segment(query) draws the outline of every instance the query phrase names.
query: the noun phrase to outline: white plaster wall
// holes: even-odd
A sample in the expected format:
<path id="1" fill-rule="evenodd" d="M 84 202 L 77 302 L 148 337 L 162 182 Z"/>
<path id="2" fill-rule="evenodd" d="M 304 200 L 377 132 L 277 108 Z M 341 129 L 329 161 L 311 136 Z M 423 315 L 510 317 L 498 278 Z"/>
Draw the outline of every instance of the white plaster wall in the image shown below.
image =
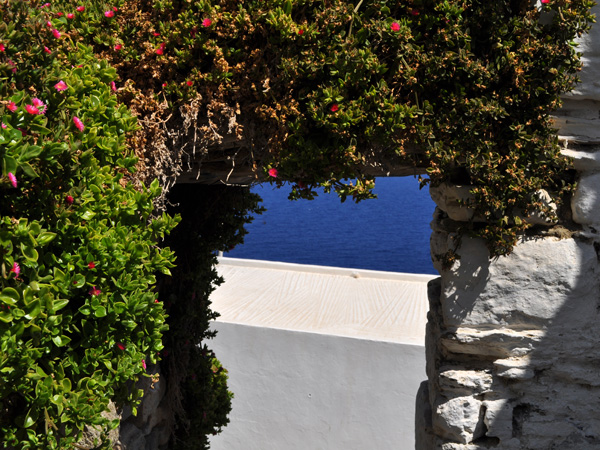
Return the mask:
<path id="1" fill-rule="evenodd" d="M 211 450 L 414 450 L 415 399 L 419 385 L 425 378 L 425 358 L 423 346 L 369 340 L 219 322 L 212 324 L 219 334 L 210 344 L 229 373 L 229 385 L 235 396 L 229 424 L 222 433 L 211 439 Z"/>

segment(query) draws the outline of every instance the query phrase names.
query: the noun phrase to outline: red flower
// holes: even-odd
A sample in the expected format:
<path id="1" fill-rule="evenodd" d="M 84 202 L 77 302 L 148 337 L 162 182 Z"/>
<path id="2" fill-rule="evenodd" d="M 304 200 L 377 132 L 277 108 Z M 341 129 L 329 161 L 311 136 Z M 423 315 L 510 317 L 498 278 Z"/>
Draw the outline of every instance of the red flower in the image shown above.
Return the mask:
<path id="1" fill-rule="evenodd" d="M 302 29 L 298 30 L 298 35 L 303 35 L 304 31 L 305 30 Z"/>
<path id="2" fill-rule="evenodd" d="M 89 293 L 92 296 L 96 296 L 101 294 L 101 290 L 95 286 L 94 286 L 90 288 Z"/>
<path id="3" fill-rule="evenodd" d="M 337 104 L 333 104 L 330 108 L 330 111 L 333 112 L 337 112 L 339 110 L 339 106 Z"/>
<path id="4" fill-rule="evenodd" d="M 59 17 L 60 17 L 64 14 L 62 12 L 58 12 L 57 15 Z"/>
<path id="5" fill-rule="evenodd" d="M 74 200 L 74 199 L 71 195 L 67 195 L 65 199 L 66 203 L 70 205 L 73 204 Z"/>
<path id="6" fill-rule="evenodd" d="M 117 44 L 114 46 L 114 50 L 116 51 L 120 51 L 122 48 L 123 47 L 122 44 Z"/>
<path id="7" fill-rule="evenodd" d="M 155 37 L 156 37 L 160 36 L 160 33 L 156 32 L 154 32 L 151 34 Z"/>
<path id="8" fill-rule="evenodd" d="M 120 342 L 116 344 L 119 350 L 121 350 L 121 351 L 125 350 L 126 346 Z"/>
<path id="9" fill-rule="evenodd" d="M 0 44 L 0 52 L 4 52 L 5 51 L 5 47 L 1 42 Z"/>
<path id="10" fill-rule="evenodd" d="M 9 172 L 8 175 L 8 177 L 10 181 L 12 186 L 15 188 L 17 187 L 17 179 L 15 175 L 11 172 Z"/>
<path id="11" fill-rule="evenodd" d="M 391 30 L 395 32 L 398 32 L 400 30 L 400 26 L 398 22 L 393 22 L 391 25 Z"/>
<path id="12" fill-rule="evenodd" d="M 46 110 L 47 110 L 47 106 L 44 102 L 37 98 L 33 98 L 32 101 L 33 106 L 35 106 L 38 110 L 40 115 L 41 114 L 45 114 Z"/>
<path id="13" fill-rule="evenodd" d="M 272 177 L 277 178 L 278 176 L 278 170 L 276 168 L 272 168 L 268 170 L 268 175 Z"/>
<path id="14" fill-rule="evenodd" d="M 95 264 L 96 263 L 92 261 L 87 264 L 88 266 L 88 268 L 93 269 L 96 267 Z"/>
<path id="15" fill-rule="evenodd" d="M 69 13 L 66 15 L 67 19 L 72 19 L 74 18 L 74 14 L 73 13 Z"/>
<path id="16" fill-rule="evenodd" d="M 79 12 L 83 12 L 85 9 L 85 7 L 83 6 L 79 6 L 75 9 Z"/>
<path id="17" fill-rule="evenodd" d="M 83 131 L 84 129 L 84 125 L 82 121 L 77 117 L 73 117 L 73 121 L 76 127 L 79 131 Z"/>
<path id="18" fill-rule="evenodd" d="M 414 16 L 417 16 L 421 13 L 416 9 L 412 9 L 410 12 L 410 14 Z"/>
<path id="19" fill-rule="evenodd" d="M 189 80 L 187 81 L 186 82 L 187 86 L 191 86 L 193 85 L 193 81 Z"/>
<path id="20" fill-rule="evenodd" d="M 40 112 L 38 108 L 33 105 L 25 105 L 25 109 L 27 112 L 28 113 L 34 115 L 40 114 Z"/>
<path id="21" fill-rule="evenodd" d="M 163 41 L 160 46 L 156 51 L 156 52 L 158 55 L 162 55 L 164 52 L 166 45 Z"/>
<path id="22" fill-rule="evenodd" d="M 67 89 L 68 89 L 68 85 L 63 81 L 62 80 L 55 84 L 54 86 L 57 91 L 63 91 Z"/>
<path id="23" fill-rule="evenodd" d="M 202 22 L 202 26 L 205 27 L 210 27 L 212 23 L 212 20 L 208 18 L 205 18 Z"/>

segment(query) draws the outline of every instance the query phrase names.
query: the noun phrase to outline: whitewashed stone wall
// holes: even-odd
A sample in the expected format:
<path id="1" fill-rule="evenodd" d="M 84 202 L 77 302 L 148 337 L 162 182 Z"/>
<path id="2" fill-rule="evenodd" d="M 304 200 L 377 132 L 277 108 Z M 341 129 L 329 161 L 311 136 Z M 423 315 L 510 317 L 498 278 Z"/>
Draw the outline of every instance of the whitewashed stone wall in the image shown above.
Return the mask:
<path id="1" fill-rule="evenodd" d="M 417 401 L 416 449 L 421 450 L 477 450 L 481 449 L 532 450 L 600 450 L 600 29 L 596 26 L 582 42 L 585 67 L 582 77 L 583 84 L 565 99 L 565 105 L 556 118 L 566 145 L 565 154 L 574 158 L 580 182 L 571 205 L 573 221 L 569 230 L 549 224 L 540 227 L 537 234 L 521 240 L 511 255 L 491 260 L 482 240 L 464 238 L 459 252 L 462 258 L 447 271 L 434 257 L 451 247 L 459 221 L 469 219 L 469 213 L 460 209 L 454 199 L 463 192 L 455 187 L 432 191 L 432 196 L 438 205 L 432 225 L 431 251 L 441 276 L 429 285 L 430 308 L 426 342 L 428 382 L 423 383 Z"/>

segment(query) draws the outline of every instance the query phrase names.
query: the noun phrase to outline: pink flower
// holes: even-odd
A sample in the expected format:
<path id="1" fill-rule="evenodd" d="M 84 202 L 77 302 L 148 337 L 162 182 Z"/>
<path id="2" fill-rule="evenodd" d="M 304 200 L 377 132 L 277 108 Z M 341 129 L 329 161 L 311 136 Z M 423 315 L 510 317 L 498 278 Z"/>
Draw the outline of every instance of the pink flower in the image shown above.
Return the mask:
<path id="1" fill-rule="evenodd" d="M 117 44 L 114 46 L 114 50 L 116 51 L 120 51 L 122 48 L 123 47 L 122 44 Z"/>
<path id="2" fill-rule="evenodd" d="M 72 19 L 74 18 L 74 14 L 73 13 L 69 13 L 66 15 L 67 19 Z"/>
<path id="3" fill-rule="evenodd" d="M 208 18 L 205 18 L 202 22 L 202 26 L 205 27 L 210 27 L 212 24 L 212 20 Z"/>
<path id="4" fill-rule="evenodd" d="M 1 42 L 0 44 L 0 52 L 4 52 L 5 51 L 5 47 Z"/>
<path id="5" fill-rule="evenodd" d="M 15 275 L 15 277 L 18 277 L 20 273 L 20 267 L 18 263 L 14 261 L 13 266 L 10 271 L 11 273 L 12 271 Z"/>
<path id="6" fill-rule="evenodd" d="M 160 36 L 160 33 L 156 32 L 152 32 L 152 34 L 155 38 L 156 37 Z"/>
<path id="7" fill-rule="evenodd" d="M 92 261 L 87 264 L 88 266 L 88 268 L 93 269 L 96 267 L 95 262 Z"/>
<path id="8" fill-rule="evenodd" d="M 97 296 L 101 294 L 101 290 L 95 286 L 94 286 L 90 288 L 89 293 L 92 296 Z"/>
<path id="9" fill-rule="evenodd" d="M 43 4 L 42 4 L 40 8 L 50 7 L 48 6 L 50 6 L 50 3 L 45 3 Z"/>
<path id="10" fill-rule="evenodd" d="M 117 345 L 118 349 L 122 351 L 125 350 L 126 346 L 123 344 L 119 342 L 118 344 L 117 342 Z"/>
<path id="11" fill-rule="evenodd" d="M 143 369 L 146 370 L 147 366 L 145 360 L 143 359 L 141 360 Z"/>
<path id="12" fill-rule="evenodd" d="M 330 111 L 333 112 L 337 112 L 339 110 L 339 106 L 337 104 L 333 104 L 330 108 Z"/>
<path id="13" fill-rule="evenodd" d="M 164 51 L 162 47 L 161 47 L 157 49 L 156 52 L 157 55 L 163 55 Z"/>
<path id="14" fill-rule="evenodd" d="M 73 121 L 77 129 L 82 132 L 84 129 L 85 128 L 83 123 L 78 117 L 74 116 L 73 119 Z"/>
<path id="15" fill-rule="evenodd" d="M 66 203 L 70 205 L 72 205 L 74 201 L 74 199 L 71 195 L 67 195 L 65 198 Z"/>
<path id="16" fill-rule="evenodd" d="M 393 22 L 391 25 L 391 30 L 395 32 L 398 32 L 400 30 L 400 26 L 398 22 Z"/>
<path id="17" fill-rule="evenodd" d="M 17 187 L 17 179 L 15 175 L 11 172 L 9 172 L 8 175 L 8 177 L 12 186 L 15 188 Z"/>
<path id="18" fill-rule="evenodd" d="M 18 108 L 16 104 L 12 101 L 7 104 L 7 108 L 12 112 L 16 112 Z"/>
<path id="19" fill-rule="evenodd" d="M 272 177 L 277 178 L 278 174 L 278 170 L 276 168 L 272 168 L 268 170 L 268 175 Z"/>
<path id="20" fill-rule="evenodd" d="M 85 7 L 83 6 L 79 6 L 75 9 L 79 12 L 83 12 L 85 9 Z"/>
<path id="21" fill-rule="evenodd" d="M 45 113 L 47 110 L 47 106 L 44 102 L 37 98 L 33 98 L 32 103 L 38 110 L 40 114 L 45 114 Z"/>
<path id="22" fill-rule="evenodd" d="M 46 46 L 44 46 L 44 52 L 48 54 L 51 54 L 52 53 L 50 49 Z"/>
<path id="23" fill-rule="evenodd" d="M 111 81 L 110 85 L 113 92 L 114 91 L 116 92 L 117 90 L 116 85 L 114 81 Z"/>
<path id="24" fill-rule="evenodd" d="M 542 5 L 543 4 L 547 4 L 550 3 L 550 0 L 541 0 Z"/>
<path id="25" fill-rule="evenodd" d="M 68 89 L 68 85 L 62 80 L 61 80 L 56 84 L 54 86 L 57 91 L 63 91 L 67 89 Z"/>
<path id="26" fill-rule="evenodd" d="M 4 129 L 8 128 L 7 127 L 7 125 L 3 123 L 2 122 L 0 126 Z"/>
<path id="27" fill-rule="evenodd" d="M 11 67 L 11 71 L 14 73 L 18 72 L 17 71 L 16 65 L 13 61 L 9 59 L 7 62 L 7 64 Z"/>
<path id="28" fill-rule="evenodd" d="M 56 29 L 53 29 L 52 32 L 53 36 L 58 39 L 61 37 L 61 33 Z"/>
<path id="29" fill-rule="evenodd" d="M 29 114 L 36 115 L 40 114 L 40 112 L 38 108 L 33 105 L 25 105 L 25 109 Z"/>
<path id="30" fill-rule="evenodd" d="M 46 25 L 48 28 L 52 28 L 53 25 L 52 24 L 49 20 L 48 22 L 47 20 Z"/>
<path id="31" fill-rule="evenodd" d="M 110 10 L 109 11 L 105 11 L 104 13 L 105 17 L 110 18 L 114 17 L 114 12 Z"/>

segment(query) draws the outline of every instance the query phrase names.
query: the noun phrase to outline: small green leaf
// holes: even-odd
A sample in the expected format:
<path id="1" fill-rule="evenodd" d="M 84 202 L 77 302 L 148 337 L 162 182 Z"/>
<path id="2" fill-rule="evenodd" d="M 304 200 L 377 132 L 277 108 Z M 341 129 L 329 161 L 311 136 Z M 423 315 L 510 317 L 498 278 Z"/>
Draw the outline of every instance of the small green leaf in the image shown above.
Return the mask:
<path id="1" fill-rule="evenodd" d="M 65 307 L 69 302 L 69 300 L 65 299 L 57 299 L 53 301 L 52 306 L 52 312 L 55 312 Z"/>
<path id="2" fill-rule="evenodd" d="M 31 245 L 27 245 L 23 243 L 21 243 L 21 251 L 24 257 L 28 260 L 34 262 L 36 262 L 39 256 L 37 250 Z"/>
<path id="3" fill-rule="evenodd" d="M 19 156 L 19 162 L 25 162 L 40 155 L 42 151 L 42 147 L 41 146 L 33 145 L 25 145 L 27 146 L 23 146 L 23 148 Z"/>
<path id="4" fill-rule="evenodd" d="M 20 298 L 20 296 L 19 292 L 15 289 L 10 287 L 5 287 L 0 293 L 0 300 L 9 305 L 15 305 Z"/>
<path id="5" fill-rule="evenodd" d="M 51 242 L 56 236 L 56 233 L 48 232 L 43 232 L 38 235 L 36 239 L 39 245 L 44 246 Z"/>
<path id="6" fill-rule="evenodd" d="M 68 344 L 71 340 L 69 337 L 63 335 L 63 336 L 58 335 L 52 337 L 52 341 L 54 342 L 56 346 L 61 347 L 62 347 Z"/>

